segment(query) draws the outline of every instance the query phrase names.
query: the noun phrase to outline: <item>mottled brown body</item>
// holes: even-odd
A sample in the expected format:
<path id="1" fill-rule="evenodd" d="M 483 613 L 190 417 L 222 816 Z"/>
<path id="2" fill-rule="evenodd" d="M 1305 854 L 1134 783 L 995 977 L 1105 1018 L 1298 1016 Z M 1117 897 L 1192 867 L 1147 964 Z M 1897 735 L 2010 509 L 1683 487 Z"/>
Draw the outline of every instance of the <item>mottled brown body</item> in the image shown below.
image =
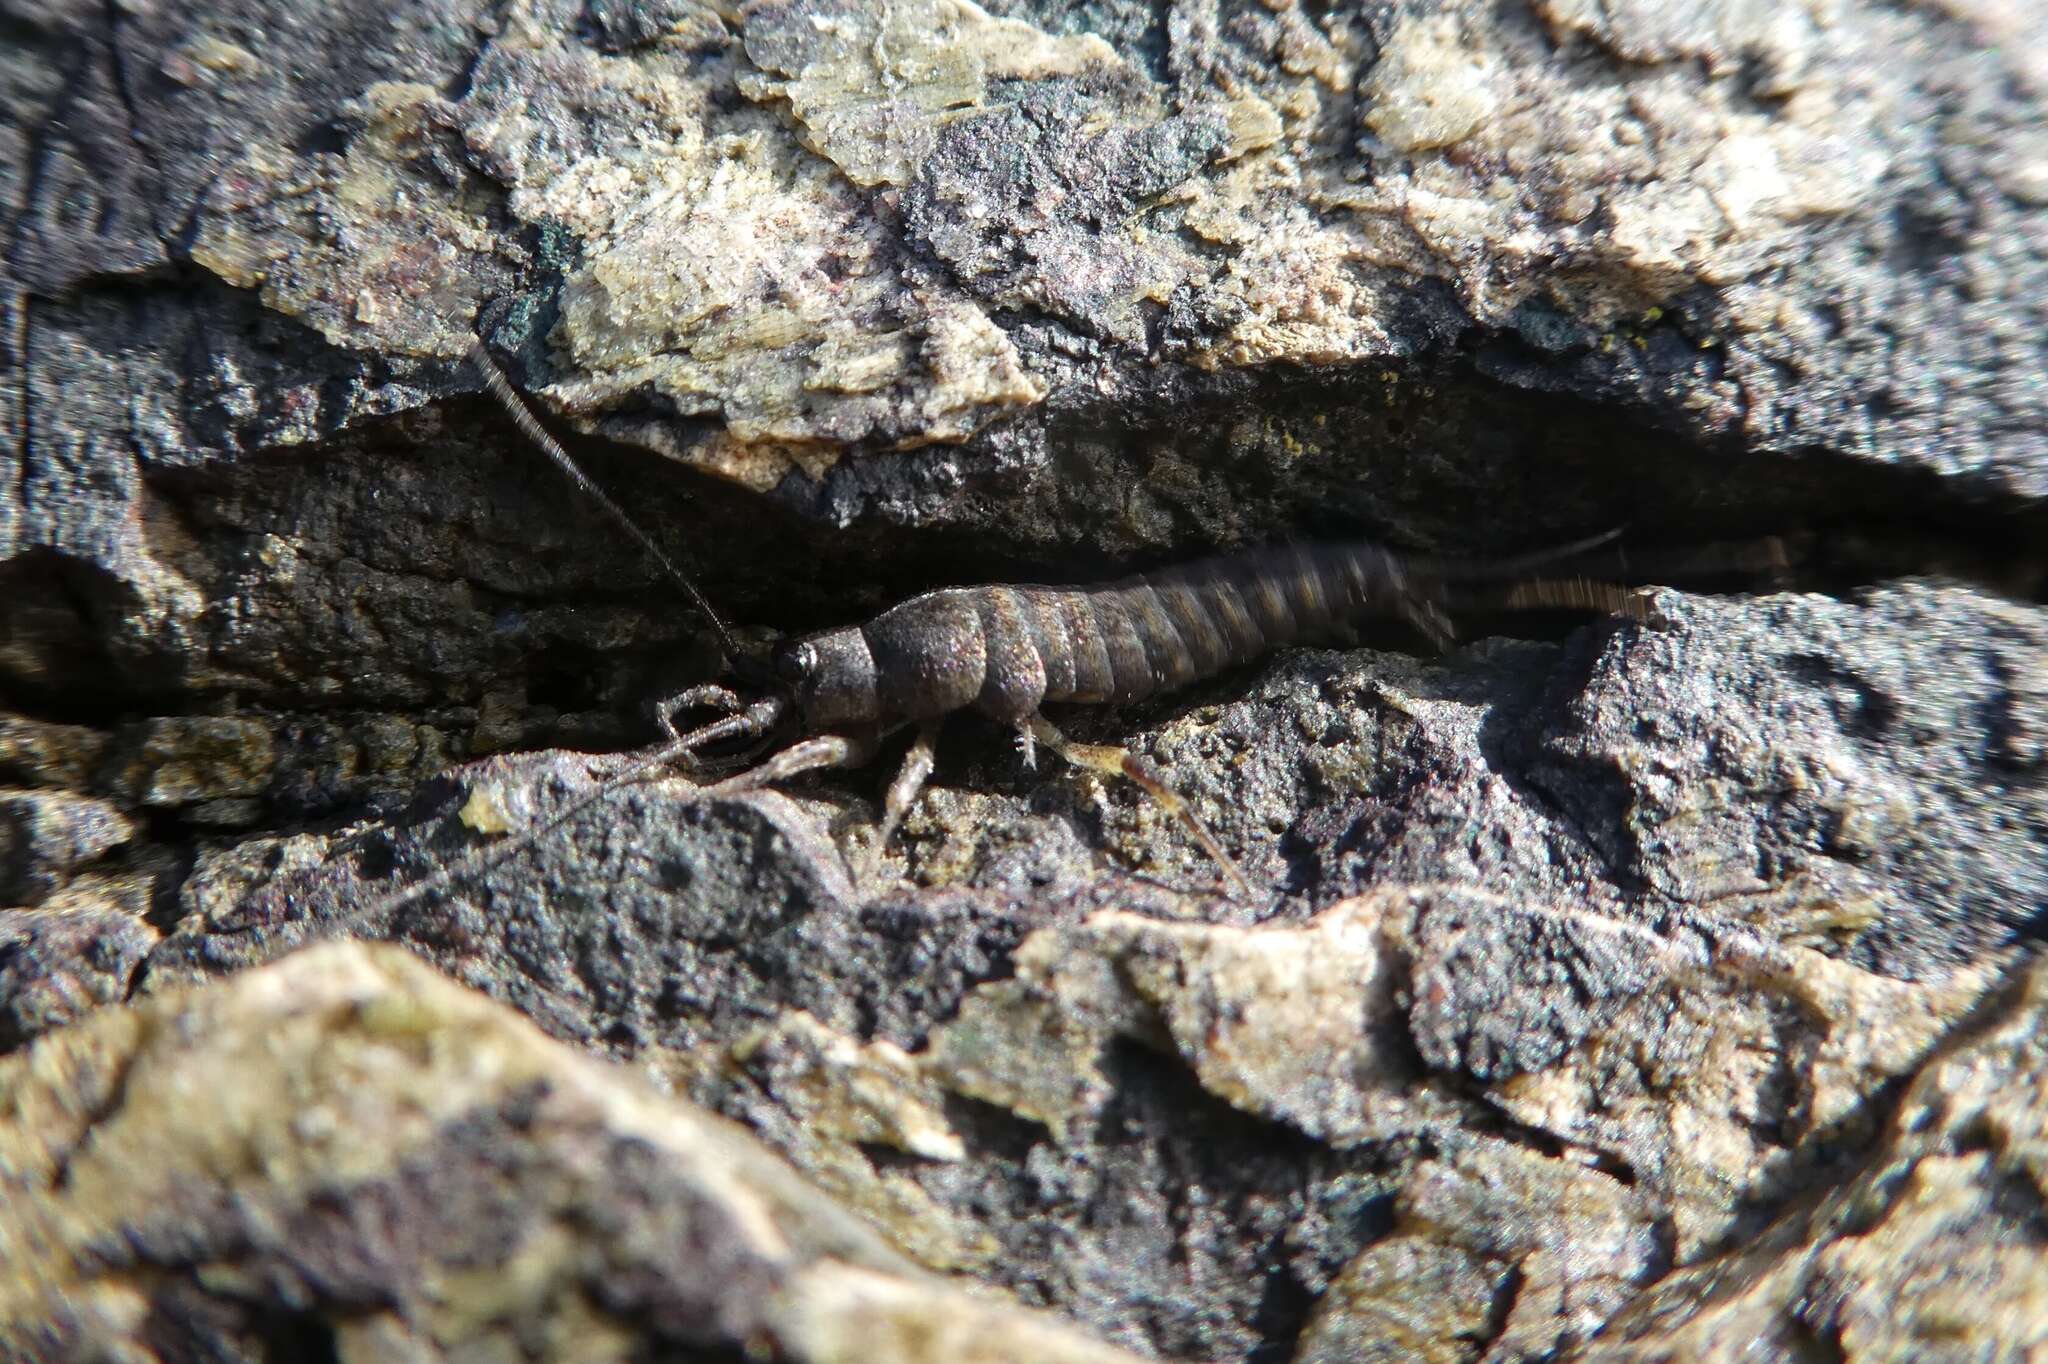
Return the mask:
<path id="1" fill-rule="evenodd" d="M 809 729 L 928 721 L 969 709 L 1021 730 L 1045 703 L 1112 704 L 1135 702 L 1203 680 L 1271 651 L 1370 616 L 1401 615 L 1440 640 L 1450 635 L 1437 604 L 1441 586 L 1410 573 L 1400 559 L 1376 545 L 1357 543 L 1310 545 L 1239 553 L 1086 587 L 996 586 L 947 589 L 914 597 L 858 626 L 823 632 L 785 645 L 777 667 L 796 686 L 796 704 Z"/>

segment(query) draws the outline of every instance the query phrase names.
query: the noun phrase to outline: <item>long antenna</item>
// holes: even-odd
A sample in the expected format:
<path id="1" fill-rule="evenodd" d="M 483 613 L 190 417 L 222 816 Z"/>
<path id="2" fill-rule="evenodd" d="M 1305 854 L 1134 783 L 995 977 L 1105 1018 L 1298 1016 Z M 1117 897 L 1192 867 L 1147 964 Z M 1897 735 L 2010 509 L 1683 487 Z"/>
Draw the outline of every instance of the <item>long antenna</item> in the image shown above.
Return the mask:
<path id="1" fill-rule="evenodd" d="M 740 657 L 731 632 L 697 587 L 638 524 L 604 490 L 587 475 L 553 436 L 545 429 L 489 353 L 481 338 L 472 338 L 469 357 L 482 376 L 485 384 L 526 436 L 535 443 L 576 486 L 621 526 L 682 590 L 716 633 L 727 665 Z"/>

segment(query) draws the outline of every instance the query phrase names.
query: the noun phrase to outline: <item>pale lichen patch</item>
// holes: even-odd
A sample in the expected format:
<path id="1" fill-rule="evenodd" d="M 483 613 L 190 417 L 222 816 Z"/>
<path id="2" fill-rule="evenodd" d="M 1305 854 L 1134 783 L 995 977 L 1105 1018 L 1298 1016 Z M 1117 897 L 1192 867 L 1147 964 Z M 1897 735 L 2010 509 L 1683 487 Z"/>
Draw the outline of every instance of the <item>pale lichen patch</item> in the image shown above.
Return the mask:
<path id="1" fill-rule="evenodd" d="M 214 179 L 189 248 L 191 259 L 234 286 L 257 289 L 266 305 L 306 322 L 337 346 L 445 359 L 465 354 L 478 305 L 510 285 L 508 250 L 490 224 L 494 193 L 472 178 L 450 179 L 437 140 L 447 128 L 453 110 L 430 85 L 382 81 L 366 88 L 350 110 L 360 127 L 343 152 L 305 155 L 276 142 L 248 141 Z M 246 74 L 229 56 L 213 53 L 212 66 L 229 75 Z"/>
<path id="2" fill-rule="evenodd" d="M 946 288 L 913 284 L 901 272 L 892 235 L 841 171 L 792 139 L 777 112 L 731 101 L 746 62 L 733 38 L 685 53 L 658 46 L 615 56 L 566 45 L 554 34 L 523 20 L 507 28 L 467 105 L 470 138 L 514 186 L 512 209 L 521 217 L 566 228 L 580 241 L 580 258 L 565 275 L 555 341 L 568 370 L 546 395 L 585 424 L 659 447 L 755 489 L 767 488 L 794 468 L 816 477 L 819 461 L 791 454 L 811 450 L 829 460 L 850 444 L 906 445 L 966 439 L 1000 411 L 1037 402 L 1045 392 L 979 307 Z M 679 415 L 721 423 L 721 436 L 663 434 Z M 628 400 L 661 413 L 652 420 L 606 416 Z"/>
<path id="3" fill-rule="evenodd" d="M 809 1014 L 798 1010 L 754 1031 L 733 1044 L 731 1056 L 821 1133 L 844 1141 L 885 1144 L 928 1160 L 947 1162 L 962 1160 L 965 1147 L 942 1112 L 943 1096 L 902 1049 L 886 1041 L 863 1043 L 828 1029 Z"/>
<path id="4" fill-rule="evenodd" d="M 832 0 L 779 0 L 747 6 L 743 22 L 747 53 L 761 70 L 742 77 L 741 86 L 752 99 L 787 101 L 809 146 L 861 186 L 905 185 L 930 151 L 942 123 L 985 105 L 993 82 L 1072 76 L 1092 68 L 1122 65 L 1112 48 L 1095 35 L 1055 37 L 1021 21 L 994 18 L 971 0 L 900 0 L 890 4 L 836 3 Z"/>
<path id="5" fill-rule="evenodd" d="M 1450 1102 L 1417 1081 L 1408 1049 L 1389 1028 L 1395 1012 L 1380 901 L 1360 900 L 1333 907 L 1304 927 L 1252 929 L 1162 922 L 1123 912 L 1096 915 L 1077 927 L 1036 932 L 1017 952 L 1015 978 L 977 988 L 953 1020 L 935 1030 L 921 1062 L 951 1088 L 1045 1124 L 1060 1138 L 1113 1093 L 1097 1066 L 1098 1055 L 1114 1037 L 1133 1038 L 1179 1055 L 1214 1096 L 1245 1112 L 1276 1120 L 1341 1146 L 1412 1129 Z"/>
<path id="6" fill-rule="evenodd" d="M 951 1272 L 986 1268 L 1000 1256 L 1001 1247 L 988 1232 L 922 1187 L 910 1162 L 875 1159 L 872 1148 L 889 1147 L 926 1161 L 951 1164 L 967 1157 L 966 1145 L 945 1116 L 943 1091 L 909 1054 L 885 1040 L 863 1041 L 836 1031 L 804 1011 L 789 1011 L 729 1042 L 650 1054 L 643 1058 L 660 1083 L 711 1108 L 740 1109 L 797 1167 L 839 1201 L 885 1232 L 894 1244 L 930 1268 Z"/>
<path id="7" fill-rule="evenodd" d="M 1435 152 L 1472 138 L 1489 118 L 1497 116 L 1510 93 L 1496 54 L 1467 34 L 1457 14 L 1443 13 L 1405 19 L 1373 70 L 1365 89 L 1370 103 L 1363 122 L 1389 147 L 1405 153 Z"/>
<path id="8" fill-rule="evenodd" d="M 1410 229 L 1442 270 L 1481 319 L 1497 323 L 1539 291 L 1579 299 L 1591 316 L 1612 318 L 1643 309 L 1696 283 L 1727 285 L 1747 278 L 1793 251 L 1804 220 L 1850 212 L 1882 173 L 1839 97 L 1801 89 L 1797 78 L 1821 21 L 1796 8 L 1765 24 L 1665 33 L 1655 7 L 1625 8 L 1600 30 L 1619 57 L 1611 81 L 1586 81 L 1552 44 L 1558 37 L 1583 36 L 1590 20 L 1579 5 L 1538 6 L 1551 32 L 1490 12 L 1404 18 L 1363 84 L 1365 124 L 1385 148 L 1411 159 L 1365 187 L 1328 187 L 1323 202 L 1365 215 L 1387 215 Z M 1733 60 L 1744 43 L 1762 43 L 1781 106 L 1760 106 Z M 1684 65 L 1708 57 L 1706 76 Z"/>

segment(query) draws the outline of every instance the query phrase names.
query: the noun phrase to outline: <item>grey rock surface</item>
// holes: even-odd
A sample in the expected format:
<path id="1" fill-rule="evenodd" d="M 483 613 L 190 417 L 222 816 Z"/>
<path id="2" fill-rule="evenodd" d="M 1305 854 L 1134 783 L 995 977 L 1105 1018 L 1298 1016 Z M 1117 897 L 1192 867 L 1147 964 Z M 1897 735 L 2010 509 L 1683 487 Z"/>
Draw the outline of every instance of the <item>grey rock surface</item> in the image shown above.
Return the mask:
<path id="1" fill-rule="evenodd" d="M 590 1360 L 739 1357 L 761 1351 L 808 1362 L 1050 1361 L 1101 1364 L 1133 1359 L 1042 1317 L 979 1300 L 916 1269 L 741 1131 L 542 1038 L 528 1024 L 391 950 L 343 944 L 305 953 L 215 990 L 111 1010 L 0 1063 L 0 1090 L 11 1100 L 0 1133 L 10 1214 L 1 1223 L 0 1343 L 11 1359 L 306 1357 L 441 1360 L 495 1355 Z"/>
<path id="2" fill-rule="evenodd" d="M 723 1359 L 766 1338 L 788 1358 L 1512 1359 L 1599 1356 L 1995 1355 L 2038 1344 L 2041 1192 L 2022 1155 L 2048 1108 L 2027 1068 L 2048 868 L 2048 30 L 2028 4 L 1095 4 L 805 0 L 117 6 L 56 0 L 0 14 L 0 1043 L 15 1271 L 0 1284 L 0 1329 L 146 1357 L 497 1348 L 562 1359 L 569 1333 Z M 478 331 L 594 473 L 754 640 L 859 618 L 917 589 L 970 581 L 1085 581 L 1226 546 L 1337 534 L 1448 554 L 1506 554 L 1622 526 L 1605 570 L 1661 584 L 1639 621 L 1473 614 L 1442 655 L 1395 629 L 1273 659 L 1145 707 L 1058 717 L 1079 738 L 1128 744 L 1167 774 L 1253 883 L 1234 898 L 1180 825 L 1125 784 L 1018 758 L 1005 735 L 955 722 L 932 786 L 888 847 L 874 847 L 880 769 L 719 796 L 679 771 L 615 782 L 610 751 L 652 738 L 645 702 L 718 666 L 702 620 L 482 397 L 464 355 Z M 740 1120 L 823 1191 L 786 1195 L 831 1253 L 776 1251 L 625 1111 L 684 1124 L 778 1189 L 800 1187 L 705 1112 Z M 1721 574 L 1689 547 L 1771 533 L 1779 569 Z M 376 1105 L 440 1116 L 339 1154 L 314 1127 L 340 1103 L 341 1131 L 383 1133 Z M 292 1037 L 264 1102 L 234 1068 L 268 1030 Z M 248 1109 L 233 1132 L 176 1113 L 194 1087 Z M 425 1201 L 477 1209 L 476 1226 L 425 1227 L 404 1210 Z M 635 1066 L 671 1095 L 657 1100 L 561 1045 Z M 429 1309 L 405 1295 L 455 1264 L 479 1266 Z M 379 1069 L 359 1108 L 337 1099 L 351 1056 Z M 533 1077 L 489 1083 L 439 1094 L 466 1065 Z M 145 1155 L 191 1194 L 166 1204 L 142 1177 Z M 1959 1280 L 1996 1310 L 1956 1317 Z"/>
<path id="3" fill-rule="evenodd" d="M 1814 1338 L 1837 1340 L 1860 1356 L 1873 1358 L 2022 1357 L 2043 1347 L 2045 1275 L 2038 1240 L 2021 1222 L 2043 1185 L 2024 1154 L 2040 1141 L 2043 973 L 2037 962 L 1979 1008 L 1903 1092 L 1864 1169 L 1801 1208 L 1743 1251 L 1673 1274 L 1637 1300 L 1585 1357 L 1591 1360 L 1717 1360 L 1762 1353 L 1788 1358 Z"/>
<path id="4" fill-rule="evenodd" d="M 527 755 L 467 768 L 411 821 L 266 854 L 201 860 L 179 926 L 149 958 L 145 990 L 241 970 L 335 934 L 395 939 L 570 1041 L 655 1064 L 681 1092 L 746 1121 L 935 1267 L 973 1270 L 1166 1358 L 1249 1358 L 1296 1331 L 1328 1359 L 1444 1326 L 1402 1320 L 1410 1260 L 1477 1285 L 1455 1310 L 1490 1322 L 1511 1275 L 1530 1285 L 1496 1345 L 1507 1354 L 1546 1353 L 1590 1336 L 1646 1282 L 1754 1233 L 1787 1198 L 1830 1177 L 1871 1141 L 1877 1103 L 1967 1011 L 2036 930 L 2048 819 L 2008 750 L 2038 704 L 2002 682 L 2048 659 L 2039 613 L 1960 590 L 1908 583 L 1850 602 L 1794 596 L 1738 601 L 1661 595 L 1657 622 L 1594 627 L 1561 645 L 1487 641 L 1431 662 L 1387 653 L 1294 654 L 1256 676 L 1240 698 L 1197 703 L 1138 738 L 1271 898 L 1231 903 L 1180 827 L 1131 791 L 1088 775 L 996 773 L 991 791 L 934 791 L 878 866 L 869 793 L 714 797 L 679 779 L 608 788 L 577 754 Z M 1513 1206 L 1421 1213 L 1453 1167 L 1482 1190 L 1511 1177 Z M 1478 1230 L 1505 1220 L 1525 1229 L 1505 1244 Z"/>

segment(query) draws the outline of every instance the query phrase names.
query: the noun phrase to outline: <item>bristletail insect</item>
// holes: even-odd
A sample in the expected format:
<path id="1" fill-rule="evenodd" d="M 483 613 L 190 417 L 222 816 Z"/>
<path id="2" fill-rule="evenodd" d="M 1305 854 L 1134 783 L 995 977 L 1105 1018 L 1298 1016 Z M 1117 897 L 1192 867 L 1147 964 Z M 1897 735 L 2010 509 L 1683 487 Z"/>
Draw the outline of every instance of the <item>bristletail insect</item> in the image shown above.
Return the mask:
<path id="1" fill-rule="evenodd" d="M 715 683 L 664 701 L 657 713 L 666 738 L 587 798 L 735 741 L 764 742 L 792 729 L 791 741 L 756 765 L 704 788 L 720 794 L 769 786 L 805 771 L 865 763 L 888 734 L 908 726 L 917 732 L 888 793 L 875 847 L 884 848 L 932 771 L 937 734 L 948 715 L 972 710 L 1013 731 L 1029 766 L 1040 743 L 1077 765 L 1130 778 L 1179 819 L 1238 888 L 1247 886 L 1232 857 L 1156 771 L 1125 749 L 1072 742 L 1041 713 L 1045 704 L 1127 704 L 1183 687 L 1367 617 L 1404 618 L 1441 646 L 1453 637 L 1444 602 L 1458 583 L 1510 583 L 1506 606 L 1638 612 L 1637 598 L 1620 585 L 1569 579 L 1524 579 L 1529 571 L 1614 540 L 1613 531 L 1518 559 L 1464 565 L 1404 557 L 1370 543 L 1311 544 L 1249 550 L 1092 586 L 982 586 L 941 589 L 911 598 L 860 624 L 788 639 L 774 651 L 772 693 L 750 701 Z M 595 484 L 539 422 L 479 341 L 471 355 L 491 391 L 526 434 L 678 583 L 718 636 L 729 668 L 741 662 L 731 633 L 697 588 L 633 519 Z M 675 716 L 710 709 L 722 714 L 686 735 L 676 730 Z"/>

